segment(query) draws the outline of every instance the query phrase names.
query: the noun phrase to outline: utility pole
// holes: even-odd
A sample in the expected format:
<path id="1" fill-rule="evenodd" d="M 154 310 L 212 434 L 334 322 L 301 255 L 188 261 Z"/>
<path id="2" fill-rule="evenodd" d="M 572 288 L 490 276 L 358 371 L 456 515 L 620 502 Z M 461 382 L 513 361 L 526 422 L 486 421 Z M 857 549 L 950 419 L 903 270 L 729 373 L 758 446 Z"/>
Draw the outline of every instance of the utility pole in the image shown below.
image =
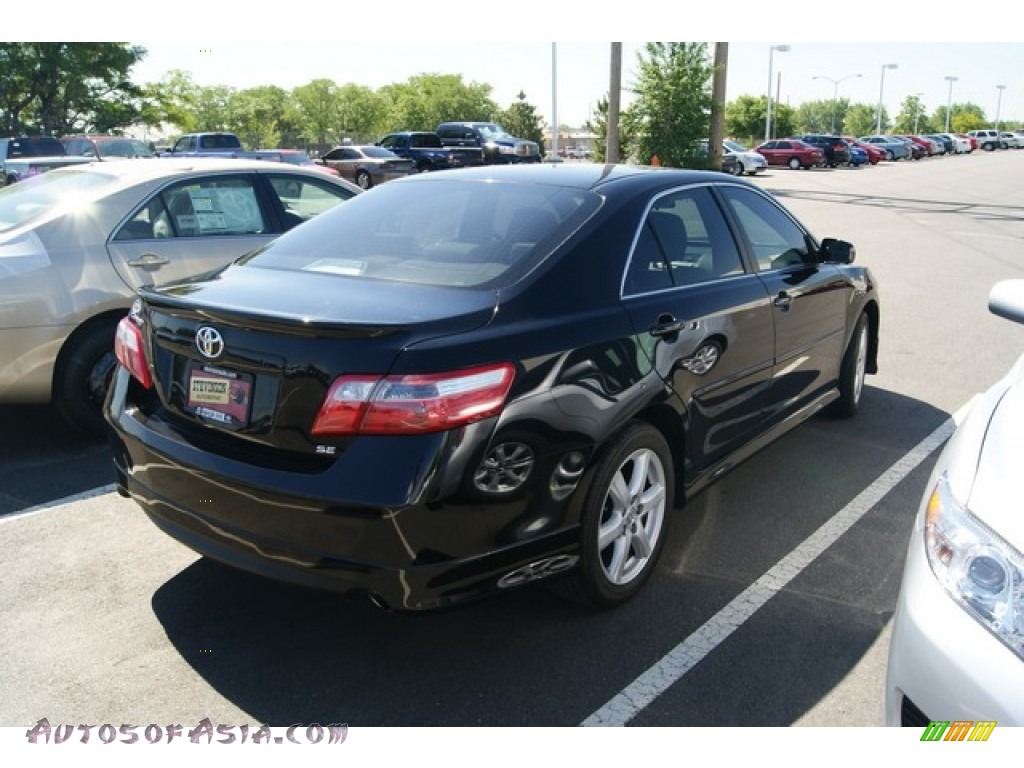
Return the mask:
<path id="1" fill-rule="evenodd" d="M 716 169 L 721 168 L 724 134 L 724 114 L 726 91 L 728 48 L 728 43 L 715 43 L 712 82 L 712 96 L 709 150 L 711 168 Z"/>
<path id="2" fill-rule="evenodd" d="M 619 150 L 619 124 L 620 104 L 622 43 L 611 42 L 611 60 L 607 123 L 607 143 L 605 156 L 607 163 L 620 163 Z"/>

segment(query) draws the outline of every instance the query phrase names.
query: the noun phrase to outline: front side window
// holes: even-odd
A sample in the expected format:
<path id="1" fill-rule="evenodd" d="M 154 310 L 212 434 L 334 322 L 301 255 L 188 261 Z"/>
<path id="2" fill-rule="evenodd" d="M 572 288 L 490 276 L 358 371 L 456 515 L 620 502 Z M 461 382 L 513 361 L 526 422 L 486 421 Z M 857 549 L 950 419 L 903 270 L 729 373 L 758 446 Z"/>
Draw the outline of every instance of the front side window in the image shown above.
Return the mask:
<path id="1" fill-rule="evenodd" d="M 744 235 L 756 258 L 758 270 L 765 271 L 793 266 L 814 264 L 816 259 L 806 234 L 778 205 L 759 193 L 737 187 L 723 187 L 723 194 L 739 223 Z"/>
<path id="2" fill-rule="evenodd" d="M 222 176 L 176 183 L 151 198 L 115 236 L 117 241 L 156 238 L 224 236 L 266 233 L 270 231 L 259 203 L 252 179 L 244 176 Z"/>

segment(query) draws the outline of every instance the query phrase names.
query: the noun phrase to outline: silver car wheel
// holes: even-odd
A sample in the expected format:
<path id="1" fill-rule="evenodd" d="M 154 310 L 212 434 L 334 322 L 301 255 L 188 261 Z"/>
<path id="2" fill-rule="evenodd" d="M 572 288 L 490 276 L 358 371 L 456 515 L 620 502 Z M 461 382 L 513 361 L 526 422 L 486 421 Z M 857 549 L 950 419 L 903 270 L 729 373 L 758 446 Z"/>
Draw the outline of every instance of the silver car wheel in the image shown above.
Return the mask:
<path id="1" fill-rule="evenodd" d="M 650 449 L 639 449 L 628 456 L 616 471 L 606 492 L 598 529 L 598 553 L 603 573 L 610 583 L 620 586 L 628 584 L 644 572 L 659 539 L 664 519 L 666 502 L 665 470 L 658 455 Z"/>

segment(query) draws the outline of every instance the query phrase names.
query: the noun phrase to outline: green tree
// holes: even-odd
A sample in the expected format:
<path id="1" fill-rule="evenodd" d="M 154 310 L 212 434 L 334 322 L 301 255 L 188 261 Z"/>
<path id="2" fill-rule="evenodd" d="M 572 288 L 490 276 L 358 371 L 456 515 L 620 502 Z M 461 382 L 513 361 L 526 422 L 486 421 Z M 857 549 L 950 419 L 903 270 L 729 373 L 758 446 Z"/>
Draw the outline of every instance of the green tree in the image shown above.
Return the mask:
<path id="1" fill-rule="evenodd" d="M 804 102 L 794 109 L 794 115 L 797 133 L 822 133 L 827 134 L 832 132 L 833 101 L 829 99 Z M 839 123 L 838 118 L 838 105 L 837 108 L 837 128 Z M 781 136 L 786 133 L 776 133 Z"/>
<path id="2" fill-rule="evenodd" d="M 637 56 L 637 79 L 633 89 L 635 97 L 627 112 L 636 124 L 635 147 L 641 163 L 648 163 L 657 155 L 662 165 L 680 167 L 700 165 L 702 159 L 698 151 L 701 140 L 707 140 L 710 131 L 711 85 L 712 68 L 706 44 L 678 42 L 656 43 L 651 42 Z"/>
<path id="3" fill-rule="evenodd" d="M 926 115 L 926 111 L 919 97 L 915 95 L 906 97 L 901 104 L 901 108 L 895 119 L 893 127 L 894 132 L 901 134 L 922 134 L 931 132 L 930 123 Z"/>
<path id="4" fill-rule="evenodd" d="M 236 90 L 228 86 L 218 85 L 200 87 L 197 92 L 197 97 L 195 105 L 195 117 L 196 131 L 224 131 L 233 130 L 236 122 L 233 109 Z"/>
<path id="5" fill-rule="evenodd" d="M 585 125 L 586 131 L 595 134 L 594 161 L 600 163 L 605 162 L 607 158 L 608 118 L 609 101 L 607 94 L 598 100 L 590 119 Z M 631 138 L 631 122 L 627 120 L 620 120 L 619 141 L 619 158 L 626 158 L 630 156 Z"/>
<path id="6" fill-rule="evenodd" d="M 269 148 L 279 146 L 282 136 L 281 120 L 288 96 L 285 90 L 277 86 L 269 85 L 256 87 L 239 91 L 233 94 L 230 103 L 229 111 L 232 121 L 232 128 L 238 135 L 244 146 L 250 149 Z"/>
<path id="7" fill-rule="evenodd" d="M 110 130 L 112 121 L 128 125 L 140 119 L 140 89 L 129 81 L 130 69 L 145 56 L 145 48 L 117 42 L 81 43 L 0 43 L 0 134 L 40 133 L 62 135 L 100 126 Z"/>
<path id="8" fill-rule="evenodd" d="M 146 84 L 143 89 L 144 97 L 150 106 L 144 114 L 145 123 L 153 127 L 163 123 L 169 124 L 185 134 L 196 131 L 196 108 L 200 87 L 194 83 L 189 72 L 182 70 L 170 70 L 159 82 Z"/>
<path id="9" fill-rule="evenodd" d="M 322 150 L 338 140 L 337 131 L 339 102 L 338 87 L 331 79 L 316 79 L 305 85 L 294 88 L 291 93 L 291 98 L 294 102 L 299 123 L 305 135 Z"/>
<path id="10" fill-rule="evenodd" d="M 379 94 L 367 87 L 350 83 L 341 87 L 338 92 L 337 125 L 336 131 L 339 136 L 352 138 L 355 143 L 373 143 L 388 131 L 388 104 Z"/>
<path id="11" fill-rule="evenodd" d="M 526 96 L 525 92 L 520 91 L 515 102 L 507 109 L 499 113 L 497 120 L 511 135 L 536 142 L 540 147 L 542 157 L 545 153 L 544 142 L 544 127 L 535 106 L 526 101 Z"/>
<path id="12" fill-rule="evenodd" d="M 380 94 L 391 107 L 388 114 L 388 122 L 391 130 L 434 130 L 441 122 L 457 120 L 492 121 L 501 110 L 491 97 L 492 89 L 490 85 L 473 82 L 466 84 L 459 75 L 421 74 L 411 77 L 407 82 L 387 85 L 380 89 Z"/>
<path id="13" fill-rule="evenodd" d="M 877 114 L 875 106 L 864 104 L 855 104 L 850 106 L 845 115 L 845 127 L 846 135 L 857 137 L 875 134 Z M 886 125 L 883 120 L 883 131 Z"/>
<path id="14" fill-rule="evenodd" d="M 726 105 L 724 124 L 724 129 L 726 134 L 745 144 L 756 145 L 762 141 L 766 115 L 766 98 L 762 96 L 758 97 L 744 94 Z"/>
<path id="15" fill-rule="evenodd" d="M 955 133 L 964 133 L 971 130 L 976 130 L 991 127 L 982 108 L 974 104 L 967 102 L 952 105 L 950 112 L 950 130 Z M 941 130 L 945 131 L 946 119 L 946 106 L 941 106 L 934 111 L 933 122 Z"/>

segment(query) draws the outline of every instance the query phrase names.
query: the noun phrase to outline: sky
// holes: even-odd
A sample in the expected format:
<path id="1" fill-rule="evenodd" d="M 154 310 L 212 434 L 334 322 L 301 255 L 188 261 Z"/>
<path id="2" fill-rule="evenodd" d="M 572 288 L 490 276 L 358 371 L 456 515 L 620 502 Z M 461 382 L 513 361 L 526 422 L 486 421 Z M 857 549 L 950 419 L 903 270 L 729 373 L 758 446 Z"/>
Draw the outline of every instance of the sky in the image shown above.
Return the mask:
<path id="1" fill-rule="evenodd" d="M 379 10 L 372 4 L 351 5 L 335 0 L 305 0 L 296 6 L 264 9 L 247 0 L 220 0 L 195 6 L 195 12 L 180 14 L 173 5 L 158 13 L 107 15 L 90 26 L 73 0 L 49 0 L 47 25 L 32 30 L 72 40 L 121 40 L 144 46 L 149 53 L 132 74 L 136 82 L 156 82 L 172 69 L 188 70 L 196 83 L 241 88 L 272 84 L 288 89 L 321 77 L 375 88 L 423 73 L 461 74 L 464 81 L 491 84 L 493 98 L 502 108 L 511 105 L 521 90 L 549 123 L 556 108 L 558 123 L 581 127 L 609 88 L 610 36 L 637 39 L 657 36 L 729 40 L 727 98 L 765 94 L 769 86 L 769 51 L 773 45 L 790 45 L 790 51 L 773 53 L 772 79 L 782 101 L 795 107 L 804 101 L 840 98 L 876 106 L 880 97 L 892 117 L 906 96 L 919 94 L 929 113 L 948 102 L 951 75 L 953 103 L 971 101 L 994 122 L 998 105 L 1002 120 L 1024 120 L 1024 42 L 997 42 L 1000 23 L 1021 38 L 1019 22 L 969 11 L 928 13 L 909 5 L 874 10 L 844 7 L 838 17 L 831 10 L 770 9 L 762 1 L 732 0 L 722 8 L 710 3 L 633 0 L 617 4 L 436 4 L 436 12 L 423 0 L 391 0 Z M 623 42 L 623 103 L 628 103 L 637 55 L 644 43 Z M 884 89 L 880 75 L 884 64 L 899 65 L 885 71 Z"/>
<path id="2" fill-rule="evenodd" d="M 504 108 L 515 101 L 521 90 L 548 123 L 555 108 L 559 124 L 580 127 L 609 88 L 610 42 L 485 42 L 473 41 L 385 43 L 386 36 L 379 31 L 372 35 L 375 43 L 318 40 L 246 41 L 214 38 L 195 42 L 130 40 L 148 49 L 146 58 L 132 73 L 136 82 L 155 82 L 173 68 L 188 71 L 199 85 L 224 85 L 241 88 L 272 84 L 288 89 L 321 77 L 375 88 L 423 73 L 461 74 L 464 82 L 490 83 L 494 100 Z M 759 96 L 767 92 L 771 57 L 773 90 L 777 89 L 780 100 L 795 107 L 805 101 L 847 98 L 854 103 L 878 104 L 880 93 L 889 116 L 896 116 L 905 97 L 918 94 L 929 113 L 951 100 L 977 104 L 993 122 L 998 108 L 1001 120 L 1024 120 L 1024 43 L 961 42 L 803 42 L 782 37 L 775 42 L 730 42 L 728 52 L 727 101 L 744 94 Z M 635 80 L 635 63 L 644 43 L 623 42 L 623 102 L 629 102 L 628 88 Z M 789 51 L 768 53 L 777 45 L 789 45 Z"/>

